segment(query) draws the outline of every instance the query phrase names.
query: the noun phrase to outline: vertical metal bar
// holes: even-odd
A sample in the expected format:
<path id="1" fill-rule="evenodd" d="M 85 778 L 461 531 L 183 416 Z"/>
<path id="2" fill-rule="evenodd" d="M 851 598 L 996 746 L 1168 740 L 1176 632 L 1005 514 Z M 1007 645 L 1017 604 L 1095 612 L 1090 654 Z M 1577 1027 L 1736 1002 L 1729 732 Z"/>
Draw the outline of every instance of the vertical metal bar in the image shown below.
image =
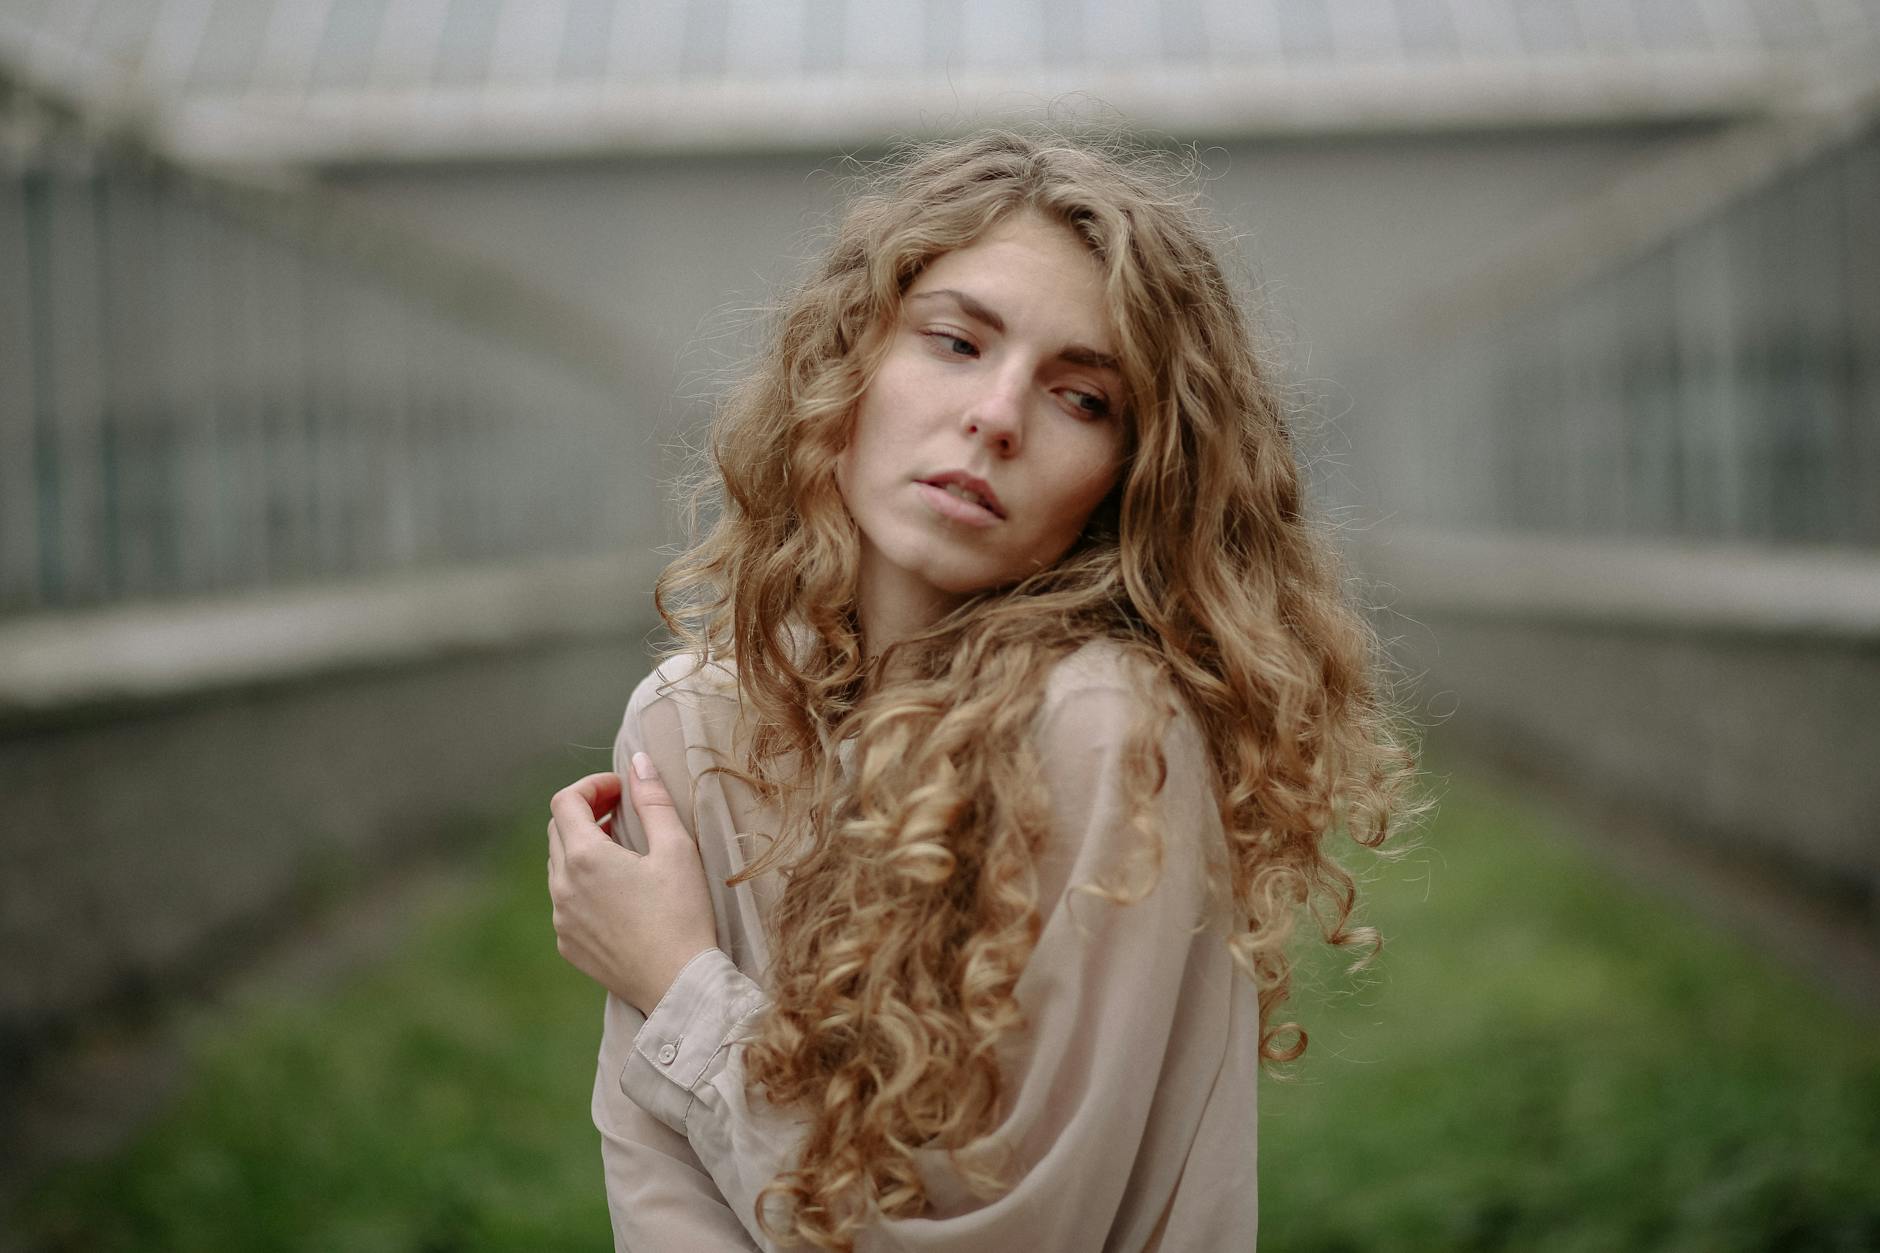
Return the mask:
<path id="1" fill-rule="evenodd" d="M 1483 433 L 1490 451 L 1488 469 L 1492 490 L 1493 522 L 1500 529 L 1523 529 L 1532 477 L 1532 458 L 1527 424 L 1532 421 L 1521 382 L 1530 364 L 1524 357 L 1525 346 L 1516 328 L 1504 323 L 1494 334 L 1495 348 L 1488 361 L 1491 403 L 1486 410 L 1488 417 Z"/>
<path id="2" fill-rule="evenodd" d="M 299 484 L 305 472 L 304 452 L 293 397 L 298 384 L 295 282 L 282 241 L 272 233 L 257 235 L 253 276 L 260 298 L 257 311 L 257 385 L 271 452 L 267 499 L 269 561 L 278 578 L 296 580 L 304 577 L 302 536 L 296 503 L 300 497 Z"/>
<path id="3" fill-rule="evenodd" d="M 385 347 L 387 298 L 377 283 L 360 284 L 357 294 L 358 308 L 352 323 L 350 376 L 361 389 L 358 426 L 355 430 L 352 461 L 356 498 L 359 502 L 357 542 L 353 569 L 362 572 L 382 570 L 386 562 L 386 528 L 390 514 L 389 493 L 393 488 L 385 455 L 390 359 Z"/>
<path id="4" fill-rule="evenodd" d="M 171 180 L 160 178 L 153 183 L 151 232 L 157 277 L 152 285 L 153 399 L 163 423 L 177 432 L 180 461 L 177 540 L 179 585 L 197 593 L 226 586 L 232 581 L 222 539 L 223 523 L 221 423 L 212 371 L 213 301 L 197 242 L 202 228 L 196 207 Z"/>
<path id="5" fill-rule="evenodd" d="M 1682 495 L 1675 522 L 1679 533 L 1689 537 L 1714 537 L 1721 533 L 1720 464 L 1731 418 L 1727 388 L 1723 386 L 1728 362 L 1728 328 L 1731 315 L 1716 227 L 1707 221 L 1682 234 L 1671 247 L 1670 261 L 1673 271 L 1675 347 L 1680 363 L 1680 384 L 1674 399 L 1674 419 L 1683 470 Z"/>
<path id="6" fill-rule="evenodd" d="M 1691 490 L 1691 451 L 1684 442 L 1679 399 L 1687 386 L 1686 369 L 1678 330 L 1679 274 L 1673 253 L 1674 240 L 1661 244 L 1654 254 L 1655 284 L 1659 289 L 1658 322 L 1652 342 L 1660 366 L 1654 406 L 1664 464 L 1665 497 L 1658 506 L 1658 533 L 1667 535 L 1679 533 L 1689 508 L 1688 500 Z"/>
<path id="7" fill-rule="evenodd" d="M 1616 369 L 1611 301 L 1607 298 L 1605 282 L 1590 284 L 1577 299 L 1582 311 L 1586 360 L 1585 389 L 1583 393 L 1586 460 L 1586 489 L 1588 498 L 1596 504 L 1586 519 L 1588 534 L 1609 533 L 1623 516 L 1623 478 L 1618 440 L 1620 417 L 1616 412 Z"/>
<path id="8" fill-rule="evenodd" d="M 1843 544 L 1851 538 L 1852 497 L 1856 487 L 1850 476 L 1850 399 L 1841 347 L 1843 329 L 1849 320 L 1846 264 L 1842 151 L 1818 156 L 1796 179 L 1799 262 L 1791 276 L 1797 309 L 1800 406 L 1798 412 L 1812 487 L 1806 496 L 1810 507 L 1804 538 L 1820 543 Z"/>
<path id="9" fill-rule="evenodd" d="M 1763 345 L 1766 386 L 1763 414 L 1770 491 L 1770 541 L 1789 541 L 1806 536 L 1811 506 L 1807 498 L 1813 485 L 1808 462 L 1808 421 L 1801 408 L 1808 402 L 1802 384 L 1801 348 L 1804 331 L 1793 274 L 1801 266 L 1798 202 L 1792 183 L 1774 184 L 1751 202 L 1757 207 L 1761 235 L 1762 297 L 1758 304 L 1765 314 Z"/>
<path id="10" fill-rule="evenodd" d="M 388 325 L 383 340 L 390 363 L 384 420 L 385 430 L 382 460 L 387 472 L 384 559 L 389 566 L 402 567 L 412 564 L 419 555 L 412 442 L 415 396 L 413 326 L 416 315 L 408 306 L 388 302 Z"/>
<path id="11" fill-rule="evenodd" d="M 36 304 L 27 212 L 28 171 L 21 165 L 0 168 L 0 613 L 32 607 L 38 600 L 37 452 L 38 412 L 35 398 L 42 311 Z"/>
<path id="12" fill-rule="evenodd" d="M 1880 126 L 1875 126 L 1849 151 L 1845 189 L 1847 323 L 1844 330 L 1849 372 L 1848 414 L 1854 490 L 1850 534 L 1856 543 L 1880 547 L 1880 218 L 1873 210 L 1880 202 Z"/>
<path id="13" fill-rule="evenodd" d="M 334 403 L 333 397 L 336 386 L 328 344 L 332 330 L 331 297 L 332 273 L 309 252 L 303 252 L 303 308 L 307 339 L 307 402 L 304 415 L 308 468 L 307 508 L 311 529 L 315 569 L 323 577 L 333 573 L 337 564 L 333 557 L 331 503 L 327 471 L 327 413 Z"/>
<path id="14" fill-rule="evenodd" d="M 226 393 L 224 361 L 227 350 L 228 298 L 221 266 L 219 225 L 200 203 L 190 199 L 181 203 L 187 228 L 181 239 L 186 252 L 179 260 L 192 285 L 190 308 L 196 319 L 191 368 L 191 398 L 200 408 L 211 454 L 208 460 L 210 498 L 213 502 L 211 547 L 214 557 L 218 587 L 241 587 L 251 584 L 252 572 L 244 558 L 240 537 L 243 515 L 237 475 L 241 437 L 240 414 Z"/>
<path id="15" fill-rule="evenodd" d="M 344 525 L 342 570 L 349 575 L 369 568 L 370 538 L 370 516 L 377 504 L 372 498 L 372 469 L 369 445 L 374 381 L 365 374 L 370 364 L 369 331 L 370 306 L 362 276 L 350 264 L 345 276 L 343 320 L 340 329 L 346 400 L 338 449 L 338 465 L 346 507 L 341 515 Z"/>
<path id="16" fill-rule="evenodd" d="M 1661 246 L 1632 263 L 1628 286 L 1632 291 L 1627 303 L 1631 327 L 1628 339 L 1634 375 L 1633 414 L 1638 508 L 1634 525 L 1640 534 L 1661 535 L 1671 532 L 1676 514 L 1679 485 L 1678 456 L 1670 395 L 1674 386 L 1671 323 L 1675 300 L 1668 257 Z"/>
<path id="17" fill-rule="evenodd" d="M 259 237 L 252 226 L 220 216 L 219 239 L 228 308 L 232 315 L 227 325 L 227 351 L 221 361 L 226 393 L 232 396 L 243 434 L 240 476 L 245 527 L 244 548 L 256 581 L 267 586 L 278 578 L 271 512 L 275 449 L 264 394 L 265 375 L 261 364 L 264 300 L 258 268 Z"/>
<path id="18" fill-rule="evenodd" d="M 1762 288 L 1757 267 L 1754 207 L 1722 212 L 1717 221 L 1718 242 L 1725 269 L 1725 291 L 1733 314 L 1725 346 L 1725 385 L 1728 389 L 1726 442 L 1720 467 L 1727 522 L 1726 535 L 1738 539 L 1758 539 L 1765 533 L 1767 468 L 1761 455 L 1763 444 L 1763 399 L 1759 343 L 1765 313 L 1759 301 Z"/>
<path id="19" fill-rule="evenodd" d="M 29 303 L 34 331 L 31 339 L 34 476 L 38 548 L 36 601 L 42 605 L 61 606 L 66 598 L 59 467 L 61 450 L 54 389 L 52 234 L 50 226 L 52 173 L 42 168 L 28 169 L 22 183 Z"/>
<path id="20" fill-rule="evenodd" d="M 294 246 L 293 257 L 295 302 L 299 341 L 298 364 L 300 384 L 297 393 L 302 469 L 300 511 L 306 539 L 305 573 L 312 577 L 326 572 L 323 538 L 320 463 L 320 413 L 324 398 L 324 359 L 321 351 L 322 275 L 304 243 Z"/>
<path id="21" fill-rule="evenodd" d="M 1558 316 L 1558 335 L 1563 367 L 1561 421 L 1563 436 L 1563 530 L 1584 535 L 1594 530 L 1603 511 L 1596 462 L 1600 439 L 1601 372 L 1605 363 L 1600 359 L 1599 332 L 1591 303 L 1582 295 L 1568 301 Z"/>
<path id="22" fill-rule="evenodd" d="M 57 524 L 60 530 L 65 595 L 70 603 L 95 602 L 105 596 L 101 557 L 99 432 L 104 398 L 98 375 L 98 345 L 101 328 L 98 271 L 101 267 L 91 205 L 94 195 L 91 170 L 75 160 L 57 174 L 51 189 L 50 212 L 53 381 L 54 413 L 60 428 L 60 507 Z"/>
<path id="23" fill-rule="evenodd" d="M 103 592 L 106 599 L 117 600 L 125 595 L 123 507 L 124 477 L 122 459 L 123 358 L 132 337 L 119 323 L 123 317 L 122 274 L 116 263 L 126 259 L 114 255 L 110 179 L 104 170 L 95 170 L 92 175 L 91 216 L 94 256 L 99 260 L 92 273 L 99 312 L 96 340 L 96 368 L 100 382 L 98 465 L 101 492 L 100 527 Z"/>
<path id="24" fill-rule="evenodd" d="M 332 568 L 336 574 L 351 573 L 358 568 L 359 513 L 361 506 L 356 447 L 361 405 L 360 384 L 355 375 L 349 331 L 358 323 L 357 279 L 349 266 L 335 271 L 329 292 L 329 316 L 334 319 L 327 340 L 331 347 L 329 404 L 323 409 L 323 459 L 327 474 L 325 499 L 329 506 L 327 517 L 330 532 Z"/>

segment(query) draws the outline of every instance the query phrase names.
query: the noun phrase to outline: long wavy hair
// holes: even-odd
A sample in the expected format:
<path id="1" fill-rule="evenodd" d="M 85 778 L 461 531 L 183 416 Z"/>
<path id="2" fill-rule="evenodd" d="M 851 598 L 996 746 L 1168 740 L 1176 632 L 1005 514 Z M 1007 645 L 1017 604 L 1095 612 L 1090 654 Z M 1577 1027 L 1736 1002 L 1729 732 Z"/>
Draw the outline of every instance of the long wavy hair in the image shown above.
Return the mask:
<path id="1" fill-rule="evenodd" d="M 1305 512 L 1300 471 L 1280 394 L 1259 362 L 1193 184 L 1170 157 L 1057 136 L 998 131 L 905 149 L 869 172 L 823 257 L 781 309 L 773 343 L 718 411 L 701 488 L 713 525 L 659 580 L 655 602 L 682 649 L 734 664 L 746 731 L 742 761 L 724 763 L 782 815 L 770 846 L 739 878 L 787 866 L 772 918 L 771 1003 L 744 1055 L 750 1087 L 809 1120 L 799 1159 L 760 1194 L 755 1217 L 774 1238 L 844 1251 L 876 1216 L 918 1216 L 927 1200 L 914 1150 L 944 1147 L 969 1187 L 985 1198 L 1007 1186 L 995 1133 L 1004 1094 L 996 1043 L 1024 1026 L 1014 987 L 1043 927 L 1034 869 L 1051 822 L 1030 737 L 1052 664 L 1092 639 L 1120 648 L 1145 697 L 1126 744 L 1123 787 L 1138 816 L 1147 882 L 1077 886 L 1125 905 L 1147 893 L 1161 867 L 1162 834 L 1153 820 L 1162 737 L 1180 706 L 1204 738 L 1226 844 L 1210 855 L 1212 889 L 1232 899 L 1231 959 L 1258 988 L 1261 1058 L 1288 1061 L 1305 1050 L 1304 1031 L 1272 1020 L 1292 981 L 1286 941 L 1308 910 L 1328 943 L 1369 956 L 1378 936 L 1353 922 L 1356 882 L 1323 848 L 1334 830 L 1375 849 L 1409 809 L 1413 757 L 1389 710 L 1375 636 L 1351 603 L 1331 545 Z M 1064 225 L 1098 261 L 1126 388 L 1124 469 L 1076 544 L 1054 567 L 971 598 L 928 631 L 870 659 L 857 623 L 858 532 L 837 491 L 835 468 L 908 287 L 927 265 L 1021 211 Z M 848 769 L 834 760 L 842 741 L 854 741 Z"/>

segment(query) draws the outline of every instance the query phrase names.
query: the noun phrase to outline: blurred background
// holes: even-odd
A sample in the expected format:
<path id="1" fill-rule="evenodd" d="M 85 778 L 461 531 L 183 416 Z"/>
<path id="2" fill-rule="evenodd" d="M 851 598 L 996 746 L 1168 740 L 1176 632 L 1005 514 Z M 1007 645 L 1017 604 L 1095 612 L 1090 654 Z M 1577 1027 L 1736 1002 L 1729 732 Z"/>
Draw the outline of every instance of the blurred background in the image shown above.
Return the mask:
<path id="1" fill-rule="evenodd" d="M 897 140 L 1027 119 L 1117 128 L 1196 156 L 1277 372 L 1295 401 L 1319 509 L 1336 524 L 1396 658 L 1442 806 L 1406 861 L 1362 864 L 1391 949 L 1362 981 L 1314 966 L 1294 1005 L 1316 1043 L 1264 1099 L 1262 1237 L 1267 1248 L 1880 1248 L 1880 162 L 1880 2 L 1845 0 L 0 0 L 0 1248 L 605 1248 L 588 1091 L 599 1022 L 596 995 L 553 957 L 538 846 L 548 792 L 608 763 L 614 724 L 647 663 L 651 577 L 682 536 L 670 487 L 768 306 L 814 252 L 850 173 Z"/>

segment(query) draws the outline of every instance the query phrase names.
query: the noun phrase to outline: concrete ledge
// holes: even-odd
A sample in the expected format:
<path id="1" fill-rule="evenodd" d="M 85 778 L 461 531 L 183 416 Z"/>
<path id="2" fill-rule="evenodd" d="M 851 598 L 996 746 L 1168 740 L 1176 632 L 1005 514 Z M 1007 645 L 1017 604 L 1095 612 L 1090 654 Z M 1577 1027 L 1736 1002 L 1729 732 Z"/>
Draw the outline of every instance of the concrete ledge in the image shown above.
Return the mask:
<path id="1" fill-rule="evenodd" d="M 365 893 L 390 869 L 422 859 L 451 863 L 532 792 L 544 818 L 551 789 L 610 765 L 612 741 L 629 694 L 651 666 L 640 641 L 648 622 L 619 621 L 611 635 L 486 649 L 427 660 L 327 673 L 305 681 L 254 683 L 213 693 L 101 709 L 94 717 L 57 719 L 21 734 L 0 734 L 0 980 L 0 1133 L 4 1133 L 10 1084 L 81 1024 L 128 1020 L 248 961 L 257 947 L 321 906 Z"/>
<path id="2" fill-rule="evenodd" d="M 1643 626 L 1685 631 L 1880 642 L 1880 553 L 1741 545 L 1394 530 L 1354 546 L 1356 564 L 1380 585 L 1372 595 L 1394 608 L 1480 619 L 1596 623 L 1605 626 Z"/>
<path id="3" fill-rule="evenodd" d="M 309 894 L 362 891 L 390 866 L 452 849 L 531 778 L 569 780 L 607 765 L 621 709 L 649 665 L 641 641 L 651 625 L 650 590 L 659 562 L 653 553 L 620 553 L 547 562 L 402 573 L 371 580 L 0 621 L 0 953 L 0 1100 L 31 1060 L 80 1022 L 133 1014 L 245 959 L 252 945 L 296 921 Z"/>
<path id="4" fill-rule="evenodd" d="M 1019 90 L 1008 73 L 967 71 L 943 76 L 885 72 L 817 76 L 783 82 L 766 77 L 537 87 L 485 82 L 462 88 L 356 90 L 183 99 L 159 111 L 152 129 L 164 149 L 194 163 L 231 167 L 287 161 L 300 164 L 591 157 L 746 150 L 838 150 L 908 133 L 931 134 L 966 125 L 1021 121 L 1067 98 L 1100 101 L 1103 121 L 1113 112 L 1151 129 L 1219 137 L 1428 132 L 1456 129 L 1607 125 L 1763 116 L 1822 70 L 1813 55 L 1667 55 L 1484 59 L 1408 65 L 1385 59 L 1319 65 L 1256 60 L 1208 68 L 1184 64 L 1114 72 L 1092 67 L 1030 67 Z M 103 94 L 81 77 L 55 79 L 88 101 Z"/>
<path id="5" fill-rule="evenodd" d="M 1688 836 L 1695 850 L 1759 867 L 1772 884 L 1880 936 L 1880 734 L 1871 711 L 1880 703 L 1880 554 L 1397 532 L 1357 551 L 1396 661 L 1417 676 L 1419 708 L 1449 736 L 1609 813 L 1628 813 Z"/>
<path id="6" fill-rule="evenodd" d="M 0 621 L 0 729 L 76 708 L 170 699 L 267 682 L 301 679 L 366 666 L 408 663 L 472 650 L 619 634 L 626 625 L 649 621 L 651 586 L 663 562 L 655 553 L 641 551 L 505 565 L 408 572 L 372 579 L 180 602 L 162 602 Z"/>

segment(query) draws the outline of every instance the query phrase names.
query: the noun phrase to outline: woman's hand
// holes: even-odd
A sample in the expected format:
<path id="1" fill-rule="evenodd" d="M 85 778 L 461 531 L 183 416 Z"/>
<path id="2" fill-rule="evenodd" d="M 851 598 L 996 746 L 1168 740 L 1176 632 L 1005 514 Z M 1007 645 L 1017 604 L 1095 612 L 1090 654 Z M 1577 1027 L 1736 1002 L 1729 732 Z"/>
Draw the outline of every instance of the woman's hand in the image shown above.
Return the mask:
<path id="1" fill-rule="evenodd" d="M 559 951 L 566 960 L 643 1013 L 649 1015 L 688 960 L 717 945 L 713 910 L 697 845 L 685 829 L 649 757 L 636 752 L 628 795 L 647 835 L 648 854 L 642 856 L 616 843 L 595 821 L 611 811 L 621 795 L 621 776 L 610 772 L 590 775 L 556 793 L 550 803 L 548 882 Z"/>

